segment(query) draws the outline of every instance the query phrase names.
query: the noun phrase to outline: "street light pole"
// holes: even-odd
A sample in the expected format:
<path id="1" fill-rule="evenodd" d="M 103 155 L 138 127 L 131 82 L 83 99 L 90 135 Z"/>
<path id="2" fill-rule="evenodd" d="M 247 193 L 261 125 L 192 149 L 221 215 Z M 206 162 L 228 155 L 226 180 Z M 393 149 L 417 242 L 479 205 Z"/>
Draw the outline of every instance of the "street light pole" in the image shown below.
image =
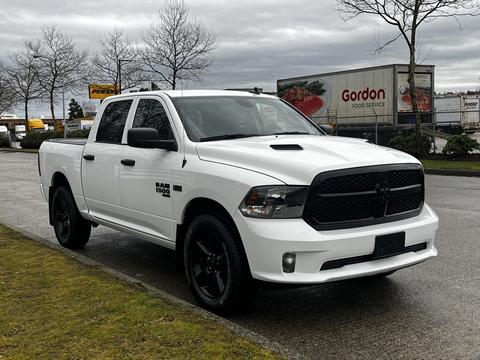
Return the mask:
<path id="1" fill-rule="evenodd" d="M 118 60 L 118 65 L 117 63 L 118 73 L 118 81 L 119 79 L 118 84 L 118 94 L 121 94 L 121 61 L 123 60 L 119 59 Z"/>
<path id="2" fill-rule="evenodd" d="M 134 60 L 130 59 L 121 59 L 119 58 L 117 62 L 118 78 L 118 94 L 120 94 L 122 93 L 121 80 L 121 63 L 124 62 L 130 62 Z"/>
<path id="3" fill-rule="evenodd" d="M 67 121 L 65 115 L 65 92 L 64 79 L 64 75 L 63 72 L 61 76 L 62 86 L 62 109 L 64 124 L 64 139 L 68 138 L 67 137 L 67 132 L 68 128 Z"/>

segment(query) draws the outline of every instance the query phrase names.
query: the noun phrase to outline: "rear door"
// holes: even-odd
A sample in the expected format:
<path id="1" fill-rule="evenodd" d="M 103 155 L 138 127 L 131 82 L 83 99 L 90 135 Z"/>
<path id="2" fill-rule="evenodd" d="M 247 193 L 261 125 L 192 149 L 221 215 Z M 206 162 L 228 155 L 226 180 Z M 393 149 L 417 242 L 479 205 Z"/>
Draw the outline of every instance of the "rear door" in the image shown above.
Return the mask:
<path id="1" fill-rule="evenodd" d="M 96 138 L 88 142 L 84 150 L 82 161 L 82 178 L 84 193 L 89 212 L 92 216 L 113 222 L 117 222 L 117 214 L 119 206 L 119 179 L 121 164 L 121 154 L 126 142 L 126 138 L 124 134 L 125 125 L 129 116 L 133 101 L 132 99 L 120 100 L 110 102 L 104 109 L 101 119 L 96 128 L 91 130 L 96 131 Z"/>
<path id="2" fill-rule="evenodd" d="M 122 207 L 122 220 L 138 231 L 153 235 L 161 241 L 174 242 L 175 229 L 176 225 L 172 215 L 173 211 L 172 200 L 173 196 L 172 169 L 181 167 L 182 157 L 179 151 L 169 151 L 162 149 L 148 149 L 131 147 L 126 145 L 122 154 L 124 165 L 120 167 L 120 203 Z M 143 97 L 138 100 L 132 123 L 132 128 L 145 127 L 154 128 L 158 130 L 161 140 L 173 140 L 177 141 L 174 127 L 172 127 L 171 117 L 164 102 L 160 97 L 154 96 L 150 97 Z"/>

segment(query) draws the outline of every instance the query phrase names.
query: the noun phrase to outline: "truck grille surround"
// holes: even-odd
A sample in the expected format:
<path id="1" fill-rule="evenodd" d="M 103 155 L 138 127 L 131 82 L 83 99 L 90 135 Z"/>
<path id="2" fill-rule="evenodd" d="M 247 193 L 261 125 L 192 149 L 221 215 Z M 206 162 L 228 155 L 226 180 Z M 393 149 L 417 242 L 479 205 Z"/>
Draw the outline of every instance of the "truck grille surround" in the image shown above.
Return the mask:
<path id="1" fill-rule="evenodd" d="M 316 176 L 311 185 L 303 213 L 303 219 L 316 230 L 327 230 L 351 228 L 364 226 L 400 220 L 416 216 L 421 212 L 424 202 L 424 173 L 422 167 L 417 164 L 393 164 L 345 169 L 325 172 Z"/>

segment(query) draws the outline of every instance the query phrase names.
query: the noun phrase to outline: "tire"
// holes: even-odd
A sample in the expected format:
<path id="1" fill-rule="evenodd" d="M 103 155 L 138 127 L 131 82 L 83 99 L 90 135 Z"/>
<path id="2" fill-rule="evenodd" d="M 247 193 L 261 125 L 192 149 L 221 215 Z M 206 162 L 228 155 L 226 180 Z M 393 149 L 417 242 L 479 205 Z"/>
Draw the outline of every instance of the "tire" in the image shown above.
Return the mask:
<path id="1" fill-rule="evenodd" d="M 229 227 L 229 222 L 219 216 L 205 214 L 197 217 L 191 222 L 186 233 L 184 247 L 184 263 L 187 281 L 195 298 L 204 308 L 217 313 L 231 313 L 244 308 L 249 305 L 255 296 L 258 288 L 256 282 L 252 279 L 244 256 L 236 241 L 235 234 Z"/>
<path id="2" fill-rule="evenodd" d="M 56 189 L 52 198 L 52 217 L 54 230 L 58 241 L 62 246 L 71 249 L 80 249 L 84 247 L 89 240 L 91 229 L 91 224 L 80 215 L 70 191 L 65 186 L 61 186 Z"/>

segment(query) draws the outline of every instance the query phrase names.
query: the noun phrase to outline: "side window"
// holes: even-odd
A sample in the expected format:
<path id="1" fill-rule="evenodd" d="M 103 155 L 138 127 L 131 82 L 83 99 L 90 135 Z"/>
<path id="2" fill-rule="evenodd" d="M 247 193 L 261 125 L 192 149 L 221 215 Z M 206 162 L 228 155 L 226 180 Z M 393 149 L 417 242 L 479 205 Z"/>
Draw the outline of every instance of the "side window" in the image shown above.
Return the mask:
<path id="1" fill-rule="evenodd" d="M 162 105 L 159 101 L 152 99 L 141 99 L 138 104 L 135 115 L 132 128 L 145 127 L 154 128 L 158 130 L 160 139 L 163 140 L 169 140 L 174 138 L 166 112 Z"/>
<path id="2" fill-rule="evenodd" d="M 125 124 L 132 102 L 132 100 L 124 100 L 122 101 L 118 101 L 108 104 L 104 111 L 101 119 L 99 125 L 96 136 L 96 141 L 101 142 L 116 143 L 120 144 L 122 139 L 123 132 Z"/>

